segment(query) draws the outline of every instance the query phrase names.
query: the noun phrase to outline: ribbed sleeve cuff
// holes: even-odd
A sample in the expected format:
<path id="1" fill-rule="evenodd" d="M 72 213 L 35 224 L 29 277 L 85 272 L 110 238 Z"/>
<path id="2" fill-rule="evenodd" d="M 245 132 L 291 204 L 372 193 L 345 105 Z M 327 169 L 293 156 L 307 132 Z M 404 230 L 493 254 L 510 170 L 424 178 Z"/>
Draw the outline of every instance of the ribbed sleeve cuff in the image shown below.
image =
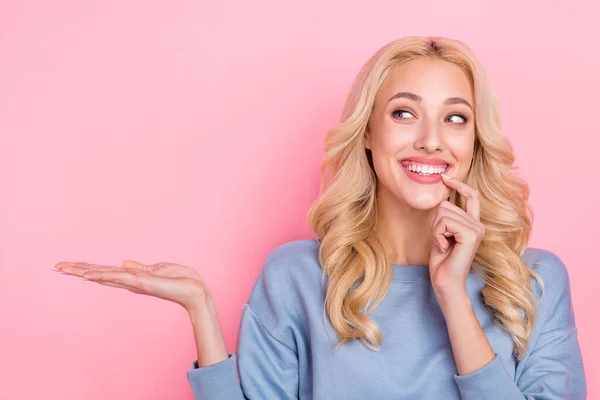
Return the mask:
<path id="1" fill-rule="evenodd" d="M 190 383 L 195 399 L 220 400 L 244 399 L 243 393 L 240 386 L 236 366 L 236 356 L 232 353 L 228 353 L 229 357 L 225 360 L 215 364 L 200 368 L 199 367 L 196 359 L 186 373 L 189 384 Z"/>
<path id="2" fill-rule="evenodd" d="M 459 389 L 462 400 L 479 400 L 483 399 L 490 400 L 506 400 L 520 399 L 525 398 L 516 385 L 503 364 L 501 357 L 496 354 L 494 359 L 478 370 L 466 375 L 454 375 L 454 379 Z"/>

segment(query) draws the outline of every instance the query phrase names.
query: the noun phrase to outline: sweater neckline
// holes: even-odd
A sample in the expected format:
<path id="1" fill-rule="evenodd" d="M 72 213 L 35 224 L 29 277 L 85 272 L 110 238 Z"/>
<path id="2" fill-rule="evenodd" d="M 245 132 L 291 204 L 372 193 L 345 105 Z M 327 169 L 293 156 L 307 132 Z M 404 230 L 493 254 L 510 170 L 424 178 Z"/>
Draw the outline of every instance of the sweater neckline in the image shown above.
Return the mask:
<path id="1" fill-rule="evenodd" d="M 404 265 L 392 264 L 393 268 L 393 279 L 395 280 L 409 282 L 428 280 L 430 279 L 430 273 L 428 265 Z"/>

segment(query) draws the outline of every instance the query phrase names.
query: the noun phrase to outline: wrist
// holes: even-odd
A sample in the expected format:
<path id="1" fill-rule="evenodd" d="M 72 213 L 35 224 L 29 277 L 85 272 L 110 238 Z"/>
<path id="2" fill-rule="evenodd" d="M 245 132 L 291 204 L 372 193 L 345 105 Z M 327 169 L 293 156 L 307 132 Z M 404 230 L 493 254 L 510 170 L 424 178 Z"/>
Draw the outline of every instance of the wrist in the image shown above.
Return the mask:
<path id="1" fill-rule="evenodd" d="M 200 290 L 200 291 L 192 296 L 188 303 L 185 304 L 184 307 L 189 314 L 197 314 L 212 313 L 216 312 L 216 308 L 214 300 L 210 294 L 204 290 Z"/>
<path id="2" fill-rule="evenodd" d="M 464 310 L 472 310 L 472 302 L 468 294 L 465 289 L 458 289 L 456 290 L 452 290 L 436 291 L 436 296 L 441 309 L 445 315 L 453 311 Z"/>
<path id="3" fill-rule="evenodd" d="M 188 310 L 193 330 L 196 346 L 198 367 L 200 368 L 222 362 L 228 358 L 228 353 L 224 341 L 215 305 L 214 304 L 202 303 Z"/>
<path id="4" fill-rule="evenodd" d="M 201 324 L 205 325 L 207 324 L 211 325 L 218 324 L 218 318 L 217 311 L 215 303 L 211 299 L 206 301 L 200 301 L 185 308 L 191 320 L 192 324 Z"/>

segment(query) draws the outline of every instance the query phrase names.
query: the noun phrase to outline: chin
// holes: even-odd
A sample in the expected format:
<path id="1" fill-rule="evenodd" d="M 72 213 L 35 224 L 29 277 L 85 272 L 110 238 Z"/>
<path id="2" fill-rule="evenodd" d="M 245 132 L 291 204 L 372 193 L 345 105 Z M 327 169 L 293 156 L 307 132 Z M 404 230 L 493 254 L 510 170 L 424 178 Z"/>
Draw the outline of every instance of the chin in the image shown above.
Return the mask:
<path id="1" fill-rule="evenodd" d="M 431 198 L 427 199 L 411 199 L 406 201 L 408 205 L 412 208 L 416 210 L 425 211 L 433 209 L 437 207 L 441 202 L 445 200 L 445 198 Z"/>
<path id="2" fill-rule="evenodd" d="M 418 210 L 425 211 L 433 209 L 437 207 L 443 201 L 448 199 L 449 194 L 444 190 L 430 190 L 420 193 L 413 191 L 406 193 L 402 196 L 404 201 L 412 208 Z"/>

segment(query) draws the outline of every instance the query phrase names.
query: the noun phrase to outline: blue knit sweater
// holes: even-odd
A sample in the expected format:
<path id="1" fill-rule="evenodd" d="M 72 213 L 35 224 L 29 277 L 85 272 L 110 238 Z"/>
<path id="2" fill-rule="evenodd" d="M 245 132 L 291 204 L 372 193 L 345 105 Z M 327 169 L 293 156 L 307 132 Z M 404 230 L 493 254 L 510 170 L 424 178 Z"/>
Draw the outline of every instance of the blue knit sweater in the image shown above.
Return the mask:
<path id="1" fill-rule="evenodd" d="M 200 369 L 195 360 L 186 375 L 197 400 L 367 399 L 380 400 L 417 399 L 508 400 L 525 399 L 547 400 L 586 399 L 586 383 L 570 294 L 569 278 L 565 266 L 557 256 L 546 250 L 528 248 L 521 258 L 542 276 L 545 286 L 545 295 L 539 304 L 535 327 L 530 339 L 527 355 L 518 362 L 512 355 L 513 342 L 509 334 L 496 323 L 482 302 L 481 292 L 484 282 L 472 271 L 467 280 L 467 288 L 475 314 L 496 354 L 492 361 L 469 375 L 458 375 L 444 318 L 429 279 L 429 268 L 425 265 L 393 265 L 393 282 L 383 302 L 369 315 L 378 325 L 385 339 L 379 351 L 370 350 L 358 340 L 343 345 L 334 351 L 338 339 L 324 311 L 324 282 L 317 254 L 319 243 L 315 240 L 298 240 L 281 245 L 269 255 L 243 309 L 240 327 L 237 354 L 230 353 L 227 360 Z M 540 286 L 534 281 L 537 295 L 541 294 Z"/>

